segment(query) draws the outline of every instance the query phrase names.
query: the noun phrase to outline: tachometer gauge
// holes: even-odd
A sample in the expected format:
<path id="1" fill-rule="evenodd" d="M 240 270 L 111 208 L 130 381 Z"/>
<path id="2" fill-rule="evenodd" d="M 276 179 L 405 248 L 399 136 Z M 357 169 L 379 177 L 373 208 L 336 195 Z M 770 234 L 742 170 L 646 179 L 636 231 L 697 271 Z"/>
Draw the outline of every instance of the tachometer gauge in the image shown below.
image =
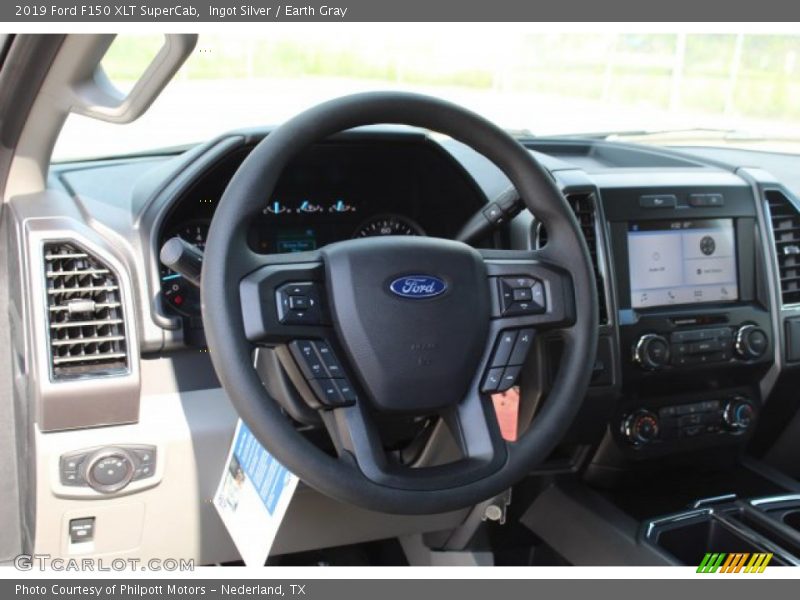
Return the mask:
<path id="1" fill-rule="evenodd" d="M 386 214 L 373 217 L 360 225 L 353 234 L 353 238 L 396 235 L 407 236 L 424 236 L 425 232 L 416 222 L 404 216 L 392 214 Z"/>
<path id="2" fill-rule="evenodd" d="M 160 270 L 162 297 L 165 304 L 181 314 L 192 317 L 200 315 L 200 293 L 198 288 L 184 279 L 182 275 L 162 265 Z M 173 237 L 179 237 L 202 250 L 205 245 L 210 223 L 205 220 L 192 220 L 184 223 L 169 231 L 161 243 Z"/>

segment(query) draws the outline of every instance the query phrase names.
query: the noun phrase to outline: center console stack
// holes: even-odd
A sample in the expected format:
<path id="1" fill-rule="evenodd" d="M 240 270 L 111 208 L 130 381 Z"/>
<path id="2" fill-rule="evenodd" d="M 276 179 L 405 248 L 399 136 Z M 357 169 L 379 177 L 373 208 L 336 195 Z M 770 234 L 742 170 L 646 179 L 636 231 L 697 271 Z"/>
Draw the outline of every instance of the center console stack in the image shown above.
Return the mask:
<path id="1" fill-rule="evenodd" d="M 628 458 L 644 458 L 718 445 L 741 443 L 756 423 L 762 404 L 758 384 L 773 361 L 775 344 L 764 277 L 756 207 L 752 191 L 744 182 L 738 185 L 638 189 L 621 186 L 603 189 L 603 202 L 616 285 L 623 388 L 622 399 L 612 420 L 611 437 Z"/>

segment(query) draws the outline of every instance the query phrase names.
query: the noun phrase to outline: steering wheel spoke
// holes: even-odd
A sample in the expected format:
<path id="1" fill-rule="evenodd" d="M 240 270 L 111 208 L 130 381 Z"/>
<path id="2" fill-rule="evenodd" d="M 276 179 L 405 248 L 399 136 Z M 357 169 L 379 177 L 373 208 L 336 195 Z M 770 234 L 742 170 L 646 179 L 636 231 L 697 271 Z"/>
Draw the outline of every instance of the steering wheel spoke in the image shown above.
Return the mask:
<path id="1" fill-rule="evenodd" d="M 551 261 L 544 252 L 531 252 L 486 250 L 482 252 L 489 280 L 492 300 L 492 318 L 501 321 L 504 327 L 532 327 L 538 329 L 552 329 L 569 327 L 575 323 L 575 295 L 572 277 L 568 270 Z"/>
<path id="2" fill-rule="evenodd" d="M 463 455 L 461 459 L 455 462 L 430 466 L 414 466 L 401 464 L 384 449 L 375 417 L 365 401 L 326 412 L 323 419 L 342 461 L 355 465 L 366 478 L 379 485 L 400 490 L 433 491 L 468 485 L 486 477 L 501 469 L 507 458 L 507 447 L 500 434 L 495 419 L 487 402 L 476 393 L 456 407 L 447 410 L 442 416 L 450 429 Z"/>
<path id="3" fill-rule="evenodd" d="M 301 262 L 290 262 L 279 255 L 270 255 L 265 258 L 265 264 L 243 277 L 239 285 L 241 307 L 246 337 L 251 343 L 272 344 L 296 339 L 322 337 L 331 329 L 331 320 L 326 300 L 323 263 L 312 260 L 305 260 Z M 277 262 L 267 262 L 272 257 Z"/>

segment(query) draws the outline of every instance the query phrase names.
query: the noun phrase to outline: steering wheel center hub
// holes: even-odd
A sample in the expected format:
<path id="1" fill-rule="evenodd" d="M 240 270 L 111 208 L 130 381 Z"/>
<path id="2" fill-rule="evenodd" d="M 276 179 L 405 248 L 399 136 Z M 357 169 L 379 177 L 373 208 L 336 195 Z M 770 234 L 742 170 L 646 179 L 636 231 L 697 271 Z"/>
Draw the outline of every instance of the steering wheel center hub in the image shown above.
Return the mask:
<path id="1" fill-rule="evenodd" d="M 328 284 L 329 303 L 340 340 L 376 408 L 388 412 L 434 412 L 456 404 L 463 398 L 478 366 L 487 339 L 490 300 L 485 265 L 479 253 L 465 244 L 440 239 L 391 237 L 348 241 L 328 246 L 322 250 Z"/>

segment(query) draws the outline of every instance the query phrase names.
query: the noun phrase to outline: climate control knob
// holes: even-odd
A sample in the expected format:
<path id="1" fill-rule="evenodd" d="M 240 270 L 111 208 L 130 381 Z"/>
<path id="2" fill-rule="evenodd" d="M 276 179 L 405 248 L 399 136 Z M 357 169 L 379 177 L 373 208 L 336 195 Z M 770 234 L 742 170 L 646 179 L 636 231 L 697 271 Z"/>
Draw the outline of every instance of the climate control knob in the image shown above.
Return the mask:
<path id="1" fill-rule="evenodd" d="M 639 339 L 634 348 L 634 360 L 643 368 L 649 370 L 657 370 L 669 365 L 670 349 L 669 343 L 664 337 L 654 334 L 646 334 Z"/>
<path id="2" fill-rule="evenodd" d="M 745 360 L 754 360 L 759 358 L 765 354 L 769 342 L 767 334 L 761 329 L 754 325 L 749 324 L 743 326 L 737 331 L 735 339 L 735 348 L 738 355 Z"/>
<path id="3" fill-rule="evenodd" d="M 754 405 L 750 401 L 743 397 L 737 396 L 728 401 L 725 406 L 723 412 L 723 419 L 726 425 L 730 430 L 737 431 L 743 431 L 749 428 L 753 422 L 756 413 Z"/>
<path id="4" fill-rule="evenodd" d="M 644 409 L 640 409 L 630 414 L 623 420 L 622 427 L 622 433 L 631 444 L 636 445 L 641 445 L 649 443 L 658 438 L 660 429 L 658 417 L 653 413 Z"/>

